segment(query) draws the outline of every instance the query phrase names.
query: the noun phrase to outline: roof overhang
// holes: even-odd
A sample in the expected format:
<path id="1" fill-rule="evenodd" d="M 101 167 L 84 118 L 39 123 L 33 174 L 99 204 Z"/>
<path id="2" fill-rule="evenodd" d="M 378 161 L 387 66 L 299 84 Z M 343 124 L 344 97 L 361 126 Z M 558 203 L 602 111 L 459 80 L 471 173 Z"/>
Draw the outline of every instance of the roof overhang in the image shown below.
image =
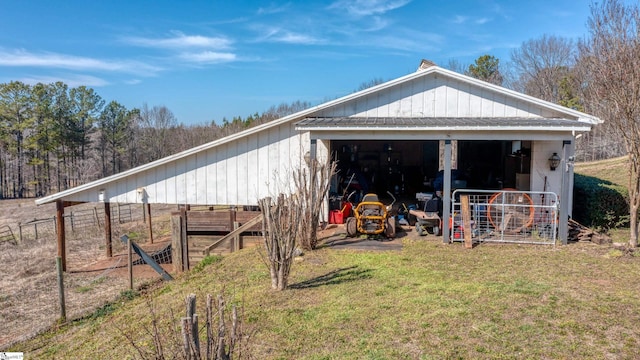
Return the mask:
<path id="1" fill-rule="evenodd" d="M 551 118 L 413 118 L 400 117 L 386 118 L 340 117 L 308 117 L 296 123 L 295 128 L 299 131 L 382 131 L 386 132 L 393 131 L 450 132 L 467 132 L 471 131 L 492 132 L 526 132 L 530 131 L 543 132 L 587 132 L 591 130 L 592 124 L 574 120 Z"/>

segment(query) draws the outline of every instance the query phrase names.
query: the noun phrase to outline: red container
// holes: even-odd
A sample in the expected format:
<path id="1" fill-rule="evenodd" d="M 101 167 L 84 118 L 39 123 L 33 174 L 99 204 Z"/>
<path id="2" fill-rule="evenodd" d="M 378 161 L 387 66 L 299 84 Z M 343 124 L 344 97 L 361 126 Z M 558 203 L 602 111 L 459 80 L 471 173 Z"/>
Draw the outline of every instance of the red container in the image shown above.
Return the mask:
<path id="1" fill-rule="evenodd" d="M 342 224 L 344 223 L 344 219 L 343 212 L 340 210 L 331 210 L 329 216 L 329 223 L 332 224 Z"/>
<path id="2" fill-rule="evenodd" d="M 343 219 L 345 219 L 351 216 L 352 207 L 351 203 L 347 202 L 344 202 L 343 205 L 341 212 L 342 212 Z"/>

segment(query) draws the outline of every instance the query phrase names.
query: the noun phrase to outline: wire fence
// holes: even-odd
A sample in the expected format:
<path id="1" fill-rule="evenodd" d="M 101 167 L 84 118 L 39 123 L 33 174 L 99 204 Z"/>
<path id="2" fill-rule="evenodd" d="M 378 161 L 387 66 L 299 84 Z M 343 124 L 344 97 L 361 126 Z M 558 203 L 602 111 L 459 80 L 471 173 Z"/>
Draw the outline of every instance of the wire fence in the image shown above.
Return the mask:
<path id="1" fill-rule="evenodd" d="M 65 227 L 72 232 L 83 232 L 89 229 L 101 229 L 104 225 L 104 207 L 93 207 L 74 210 L 69 214 L 65 215 Z M 55 216 L 46 218 L 34 219 L 28 222 L 18 223 L 19 242 L 39 240 L 50 238 L 55 238 L 57 231 L 57 224 Z M 124 224 L 138 220 L 143 216 L 141 211 L 135 212 L 132 204 L 111 204 L 111 221 L 112 225 L 117 223 Z M 4 231 L 0 227 L 0 242 L 2 242 Z M 7 225 L 10 231 L 12 229 Z"/>
<path id="2" fill-rule="evenodd" d="M 469 205 L 471 236 L 474 242 L 494 242 L 540 244 L 555 244 L 557 239 L 558 213 L 558 201 L 556 193 L 512 190 L 475 190 L 457 189 L 452 196 L 452 207 L 450 241 L 464 241 L 464 235 L 463 210 L 461 198 L 467 197 Z"/>

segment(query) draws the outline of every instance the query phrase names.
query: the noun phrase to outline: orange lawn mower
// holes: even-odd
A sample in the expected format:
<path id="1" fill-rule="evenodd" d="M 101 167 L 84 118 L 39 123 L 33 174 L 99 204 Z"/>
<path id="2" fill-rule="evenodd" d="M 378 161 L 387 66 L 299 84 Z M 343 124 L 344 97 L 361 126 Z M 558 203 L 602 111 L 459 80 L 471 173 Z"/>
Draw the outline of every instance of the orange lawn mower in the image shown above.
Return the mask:
<path id="1" fill-rule="evenodd" d="M 353 217 L 348 217 L 345 224 L 347 236 L 354 237 L 361 234 L 373 237 L 383 235 L 387 238 L 395 238 L 395 217 L 390 214 L 390 212 L 396 199 L 390 192 L 386 192 L 393 198 L 393 202 L 389 205 L 385 206 L 379 199 L 377 194 L 370 193 L 365 195 L 362 200 L 357 206 L 353 207 Z M 349 200 L 354 193 L 353 191 L 346 200 Z"/>

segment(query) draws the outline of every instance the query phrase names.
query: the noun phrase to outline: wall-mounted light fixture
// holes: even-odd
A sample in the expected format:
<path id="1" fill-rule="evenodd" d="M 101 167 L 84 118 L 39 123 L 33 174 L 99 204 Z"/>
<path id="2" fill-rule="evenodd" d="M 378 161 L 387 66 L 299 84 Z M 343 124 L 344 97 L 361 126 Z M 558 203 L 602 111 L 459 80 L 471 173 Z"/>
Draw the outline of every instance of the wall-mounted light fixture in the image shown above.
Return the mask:
<path id="1" fill-rule="evenodd" d="M 549 162 L 550 169 L 551 171 L 555 171 L 558 166 L 559 166 L 561 159 L 555 151 L 548 160 Z"/>
<path id="2" fill-rule="evenodd" d="M 104 202 L 105 200 L 106 195 L 104 194 L 106 193 L 105 189 L 100 189 L 98 193 L 98 201 L 100 202 Z"/>
<path id="3" fill-rule="evenodd" d="M 304 154 L 303 158 L 307 166 L 310 166 L 311 162 L 311 155 L 309 151 L 308 151 Z"/>

